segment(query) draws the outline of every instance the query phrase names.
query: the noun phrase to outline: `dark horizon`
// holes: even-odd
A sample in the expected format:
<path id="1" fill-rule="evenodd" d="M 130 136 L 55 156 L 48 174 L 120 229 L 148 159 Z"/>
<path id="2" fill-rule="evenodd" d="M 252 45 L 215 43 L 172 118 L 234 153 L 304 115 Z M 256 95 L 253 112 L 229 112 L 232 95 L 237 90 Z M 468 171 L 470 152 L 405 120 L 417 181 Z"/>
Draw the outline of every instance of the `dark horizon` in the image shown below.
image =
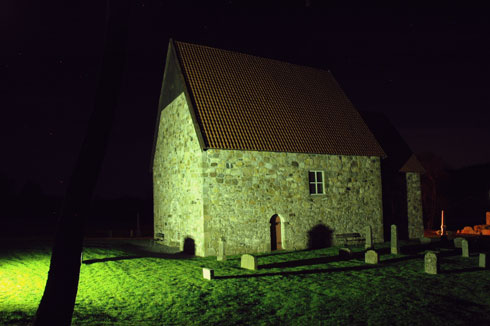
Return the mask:
<path id="1" fill-rule="evenodd" d="M 151 197 L 150 161 L 158 102 L 169 38 L 255 55 L 331 71 L 357 110 L 382 112 L 388 117 L 415 153 L 431 152 L 442 158 L 451 169 L 490 162 L 490 151 L 486 150 L 486 140 L 490 139 L 490 117 L 488 87 L 489 23 L 482 9 L 465 7 L 418 8 L 414 7 L 356 8 L 323 6 L 318 2 L 291 1 L 284 5 L 264 7 L 247 7 L 236 1 L 220 1 L 214 6 L 194 5 L 188 0 L 173 5 L 156 0 L 133 2 L 131 12 L 129 48 L 127 55 L 125 77 L 116 120 L 95 195 L 100 197 L 115 198 L 124 196 L 146 198 Z M 1 124 L 1 145 L 6 155 L 0 167 L 0 174 L 14 181 L 18 192 L 28 180 L 38 183 L 46 194 L 63 196 L 85 133 L 88 117 L 93 108 L 93 100 L 103 40 L 105 3 L 101 2 L 72 4 L 58 3 L 27 5 L 14 1 L 5 1 L 1 12 L 9 13 L 1 30 L 5 39 L 0 68 L 2 76 L 2 107 L 6 108 Z"/>

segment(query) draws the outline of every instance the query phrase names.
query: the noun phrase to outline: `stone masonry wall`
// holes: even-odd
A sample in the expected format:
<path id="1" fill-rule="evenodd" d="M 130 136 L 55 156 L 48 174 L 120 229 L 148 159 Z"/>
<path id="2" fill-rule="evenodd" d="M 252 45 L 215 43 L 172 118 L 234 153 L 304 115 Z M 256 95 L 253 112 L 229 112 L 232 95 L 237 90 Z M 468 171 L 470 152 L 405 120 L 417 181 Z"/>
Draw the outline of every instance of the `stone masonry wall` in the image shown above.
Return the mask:
<path id="1" fill-rule="evenodd" d="M 185 97 L 184 92 L 162 111 L 159 127 L 153 170 L 154 208 L 154 233 L 164 233 L 163 244 L 170 246 L 183 248 L 184 239 L 188 237 L 195 241 L 196 255 L 203 255 L 204 236 L 203 223 L 202 168 L 202 153 L 191 118 Z"/>
<path id="2" fill-rule="evenodd" d="M 418 238 L 422 237 L 424 233 L 423 221 L 422 199 L 421 195 L 420 174 L 416 173 L 406 173 L 407 194 L 407 198 L 408 230 L 409 238 Z"/>
<path id="3" fill-rule="evenodd" d="M 308 243 L 308 233 L 315 225 L 323 224 L 335 233 L 363 232 L 365 225 L 372 225 L 374 241 L 383 241 L 383 237 L 380 162 L 379 157 L 368 157 L 246 151 L 210 149 L 203 153 L 203 179 L 205 255 L 217 255 L 219 237 L 224 237 L 226 241 L 226 253 L 235 254 L 250 252 L 264 252 L 270 250 L 270 218 L 277 213 L 281 220 L 282 245 L 285 250 L 296 250 L 306 248 Z M 308 170 L 322 170 L 325 174 L 326 195 L 309 195 Z"/>

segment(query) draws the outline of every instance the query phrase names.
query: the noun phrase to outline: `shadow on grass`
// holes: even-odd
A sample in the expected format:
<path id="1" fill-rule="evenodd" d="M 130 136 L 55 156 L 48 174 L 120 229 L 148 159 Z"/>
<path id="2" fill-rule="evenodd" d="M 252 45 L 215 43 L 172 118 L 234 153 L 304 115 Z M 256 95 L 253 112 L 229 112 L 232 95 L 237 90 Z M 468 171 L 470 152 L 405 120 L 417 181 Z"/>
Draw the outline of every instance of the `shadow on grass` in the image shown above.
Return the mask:
<path id="1" fill-rule="evenodd" d="M 312 265 L 322 264 L 332 262 L 338 261 L 347 260 L 338 256 L 326 256 L 324 257 L 320 257 L 308 259 L 288 261 L 284 262 L 274 263 L 261 265 L 257 268 L 261 269 L 283 268 L 303 266 Z"/>
<path id="2" fill-rule="evenodd" d="M 160 253 L 156 253 L 141 251 L 139 254 L 123 256 L 114 257 L 110 257 L 97 259 L 92 259 L 82 260 L 82 264 L 89 264 L 106 262 L 113 261 L 129 260 L 136 259 L 149 258 L 172 259 L 187 259 L 194 258 L 194 256 L 181 252 L 173 254 Z"/>
<path id="3" fill-rule="evenodd" d="M 474 267 L 470 268 L 465 268 L 450 270 L 442 270 L 438 273 L 443 274 L 456 274 L 469 272 L 480 271 L 484 271 L 485 269 L 478 267 Z"/>
<path id="4" fill-rule="evenodd" d="M 355 271 L 371 269 L 375 269 L 385 267 L 381 264 L 376 265 L 366 265 L 347 267 L 334 268 L 324 269 L 319 269 L 307 270 L 295 271 L 283 272 L 271 273 L 249 274 L 235 275 L 219 276 L 215 276 L 215 279 L 225 279 L 246 278 L 250 278 L 272 276 L 276 276 L 299 275 L 314 274 L 327 273 L 344 272 L 351 271 Z"/>

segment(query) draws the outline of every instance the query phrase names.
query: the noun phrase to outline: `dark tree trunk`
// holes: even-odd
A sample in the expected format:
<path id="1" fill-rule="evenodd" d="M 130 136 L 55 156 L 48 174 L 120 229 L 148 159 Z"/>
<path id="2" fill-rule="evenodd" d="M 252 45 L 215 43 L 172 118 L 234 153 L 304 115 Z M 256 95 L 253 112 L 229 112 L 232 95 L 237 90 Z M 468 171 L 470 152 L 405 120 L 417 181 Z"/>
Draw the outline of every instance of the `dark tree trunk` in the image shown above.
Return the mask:
<path id="1" fill-rule="evenodd" d="M 34 322 L 35 326 L 46 325 L 70 325 L 77 293 L 83 243 L 83 234 L 84 218 L 94 190 L 107 145 L 113 121 L 122 82 L 127 39 L 129 0 L 107 0 L 107 6 L 106 37 L 99 80 L 95 98 L 94 109 L 89 121 L 87 132 L 81 150 L 68 186 L 62 213 L 58 222 L 48 277 L 43 296 L 37 311 Z"/>

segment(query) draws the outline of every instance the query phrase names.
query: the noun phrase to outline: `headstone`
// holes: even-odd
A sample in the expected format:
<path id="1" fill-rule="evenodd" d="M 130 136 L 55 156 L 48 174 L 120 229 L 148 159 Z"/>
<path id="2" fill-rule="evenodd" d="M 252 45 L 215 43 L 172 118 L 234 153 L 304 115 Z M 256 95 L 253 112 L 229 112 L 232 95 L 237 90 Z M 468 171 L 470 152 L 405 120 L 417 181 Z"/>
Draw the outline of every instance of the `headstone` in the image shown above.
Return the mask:
<path id="1" fill-rule="evenodd" d="M 488 253 L 480 253 L 479 256 L 479 267 L 481 268 L 488 269 L 489 267 L 489 257 Z"/>
<path id="2" fill-rule="evenodd" d="M 339 258 L 344 259 L 348 259 L 350 258 L 352 254 L 352 250 L 348 248 L 340 248 L 339 251 Z"/>
<path id="3" fill-rule="evenodd" d="M 439 273 L 439 261 L 438 252 L 430 251 L 429 251 L 425 253 L 424 262 L 425 272 L 429 274 L 433 274 L 435 275 Z"/>
<path id="4" fill-rule="evenodd" d="M 214 277 L 214 270 L 212 269 L 207 268 L 203 268 L 203 278 L 208 280 L 212 280 Z"/>
<path id="5" fill-rule="evenodd" d="M 372 249 L 373 247 L 372 230 L 371 225 L 370 227 L 369 225 L 365 227 L 365 249 Z"/>
<path id="6" fill-rule="evenodd" d="M 466 257 L 466 258 L 470 257 L 469 254 L 469 244 L 467 239 L 463 239 L 461 242 L 462 253 L 462 257 Z"/>
<path id="7" fill-rule="evenodd" d="M 454 247 L 457 248 L 462 248 L 462 240 L 464 240 L 464 238 L 462 237 L 457 237 L 453 239 Z"/>
<path id="8" fill-rule="evenodd" d="M 225 249 L 225 242 L 224 238 L 221 238 L 219 242 L 218 249 L 218 254 L 217 259 L 218 261 L 222 261 L 226 260 Z"/>
<path id="9" fill-rule="evenodd" d="M 378 264 L 379 260 L 379 257 L 378 253 L 374 250 L 367 250 L 365 254 L 365 263 L 370 264 Z"/>
<path id="10" fill-rule="evenodd" d="M 391 224 L 391 254 L 399 254 L 400 252 L 398 243 L 397 226 L 393 224 L 392 226 Z"/>
<path id="11" fill-rule="evenodd" d="M 257 266 L 258 266 L 256 257 L 249 254 L 243 254 L 241 258 L 241 267 L 246 269 L 253 270 L 257 270 Z"/>
<path id="12" fill-rule="evenodd" d="M 431 239 L 427 237 L 422 237 L 419 239 L 421 244 L 426 245 L 431 243 Z"/>

